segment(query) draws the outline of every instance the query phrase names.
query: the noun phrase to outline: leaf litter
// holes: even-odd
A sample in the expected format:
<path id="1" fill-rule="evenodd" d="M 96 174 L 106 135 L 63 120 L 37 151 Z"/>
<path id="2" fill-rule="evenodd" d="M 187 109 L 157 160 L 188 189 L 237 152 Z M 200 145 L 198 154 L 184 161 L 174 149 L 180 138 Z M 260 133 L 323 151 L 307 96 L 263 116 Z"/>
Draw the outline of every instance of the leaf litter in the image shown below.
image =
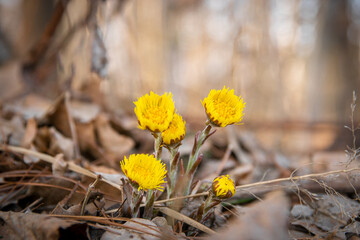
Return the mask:
<path id="1" fill-rule="evenodd" d="M 127 154 L 137 152 L 150 152 L 153 146 L 152 139 L 138 129 L 136 122 L 131 116 L 120 117 L 105 111 L 97 103 L 75 99 L 71 99 L 69 95 L 63 94 L 53 102 L 42 97 L 32 94 L 3 106 L 0 119 L 1 161 L 0 204 L 1 234 L 10 239 L 59 239 L 66 235 L 79 239 L 185 239 L 189 229 L 195 232 L 195 236 L 206 236 L 203 231 L 196 228 L 192 219 L 205 196 L 189 198 L 188 203 L 180 212 L 172 213 L 161 210 L 161 196 L 156 200 L 158 216 L 152 220 L 124 218 L 127 204 L 121 180 L 125 175 L 121 172 L 119 161 Z M 343 239 L 359 236 L 359 204 L 356 190 L 360 189 L 357 172 L 343 173 L 345 157 L 337 152 L 317 153 L 310 158 L 302 157 L 295 161 L 279 153 L 269 151 L 262 148 L 250 132 L 218 131 L 218 138 L 210 139 L 204 146 L 204 150 L 210 157 L 200 165 L 199 173 L 194 177 L 199 181 L 192 194 L 197 194 L 208 190 L 210 181 L 219 173 L 229 173 L 233 175 L 237 185 L 245 185 L 263 181 L 259 186 L 240 189 L 229 202 L 217 206 L 212 215 L 202 224 L 216 233 L 208 238 L 237 239 L 239 235 L 244 239 L 328 238 Z M 265 181 L 320 172 L 320 177 L 316 177 L 274 184 L 269 184 Z M 44 153 L 52 157 L 52 164 L 43 161 L 42 156 L 37 154 L 23 154 L 10 150 L 10 146 L 18 146 L 36 153 Z M 185 139 L 181 148 L 185 156 L 190 154 L 192 146 L 191 139 Z M 321 172 L 339 171 L 335 174 L 321 177 Z M 101 176 L 101 180 L 89 190 L 96 176 Z M 353 161 L 348 168 L 357 167 L 357 162 Z M 84 203 L 86 192 L 89 192 L 88 199 Z M 80 215 L 84 207 L 84 216 Z M 176 225 L 169 225 L 175 220 Z M 95 218 L 83 218 L 87 216 Z M 189 216 L 191 221 L 186 220 Z"/>

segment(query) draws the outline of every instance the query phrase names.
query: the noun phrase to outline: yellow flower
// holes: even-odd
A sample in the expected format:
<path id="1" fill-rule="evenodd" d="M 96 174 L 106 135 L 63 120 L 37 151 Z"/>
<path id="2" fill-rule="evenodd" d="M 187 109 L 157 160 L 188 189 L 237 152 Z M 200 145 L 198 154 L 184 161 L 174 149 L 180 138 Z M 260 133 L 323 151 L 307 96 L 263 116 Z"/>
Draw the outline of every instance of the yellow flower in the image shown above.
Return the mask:
<path id="1" fill-rule="evenodd" d="M 233 179 L 230 178 L 229 175 L 223 175 L 214 179 L 213 183 L 212 184 L 212 191 L 215 195 L 216 197 L 221 198 L 228 198 L 232 197 L 235 193 L 236 190 L 235 185 Z"/>
<path id="2" fill-rule="evenodd" d="M 124 160 L 120 161 L 121 168 L 124 173 L 132 183 L 138 184 L 138 190 L 144 189 L 145 191 L 150 189 L 156 189 L 161 191 L 165 188 L 161 185 L 166 182 L 164 179 L 166 175 L 167 171 L 166 172 L 165 164 L 158 160 L 152 155 L 142 154 L 131 154 L 128 159 L 124 156 Z"/>
<path id="3" fill-rule="evenodd" d="M 149 96 L 148 94 L 141 97 L 134 103 L 136 107 L 135 107 L 134 111 L 138 119 L 139 128 L 145 130 L 143 129 L 147 129 L 153 132 L 162 132 L 168 128 L 172 120 L 175 111 L 175 107 L 171 92 L 169 93 L 165 93 L 161 96 L 156 94 L 151 91 Z"/>
<path id="4" fill-rule="evenodd" d="M 185 122 L 179 114 L 175 113 L 172 121 L 170 124 L 169 128 L 163 132 L 162 133 L 162 137 L 164 144 L 169 145 L 176 144 L 183 140 L 185 136 L 186 129 Z"/>
<path id="5" fill-rule="evenodd" d="M 224 88 L 221 90 L 211 90 L 209 94 L 202 102 L 208 117 L 212 124 L 219 127 L 224 127 L 228 125 L 235 124 L 239 124 L 243 117 L 243 110 L 245 106 L 245 103 L 242 98 L 235 95 L 233 89 L 229 91 L 229 88 Z"/>

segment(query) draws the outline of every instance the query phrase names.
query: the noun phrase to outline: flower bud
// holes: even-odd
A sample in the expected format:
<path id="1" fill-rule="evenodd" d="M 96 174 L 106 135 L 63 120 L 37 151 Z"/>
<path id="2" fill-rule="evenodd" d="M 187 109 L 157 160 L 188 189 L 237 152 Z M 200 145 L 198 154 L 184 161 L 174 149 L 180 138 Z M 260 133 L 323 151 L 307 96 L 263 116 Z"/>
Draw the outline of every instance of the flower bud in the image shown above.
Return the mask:
<path id="1" fill-rule="evenodd" d="M 232 197 L 234 195 L 236 190 L 235 185 L 233 179 L 230 178 L 229 175 L 223 175 L 214 179 L 212 185 L 212 192 L 217 198 L 224 199 Z"/>

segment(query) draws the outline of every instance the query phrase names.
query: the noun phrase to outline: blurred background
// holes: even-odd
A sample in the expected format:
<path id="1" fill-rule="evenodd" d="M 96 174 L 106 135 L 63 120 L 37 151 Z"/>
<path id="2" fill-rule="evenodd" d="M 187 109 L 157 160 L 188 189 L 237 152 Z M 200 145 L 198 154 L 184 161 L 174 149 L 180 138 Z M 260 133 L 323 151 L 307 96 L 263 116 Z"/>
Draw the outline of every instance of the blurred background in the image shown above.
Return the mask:
<path id="1" fill-rule="evenodd" d="M 360 92 L 360 0 L 156 0 L 150 1 L 137 0 L 0 0 L 0 99 L 2 107 L 32 94 L 53 100 L 66 90 L 74 99 L 93 102 L 119 117 L 126 116 L 134 117 L 133 102 L 142 95 L 151 91 L 161 94 L 166 91 L 172 91 L 178 112 L 185 118 L 189 132 L 201 129 L 206 119 L 200 100 L 207 96 L 210 89 L 221 89 L 224 85 L 234 89 L 236 94 L 241 95 L 247 103 L 245 111 L 244 124 L 236 129 L 251 133 L 265 149 L 302 153 L 326 150 L 341 150 L 352 141 L 351 133 L 344 129 L 344 124 L 349 124 L 353 91 Z M 360 111 L 355 111 L 355 120 L 359 119 Z"/>

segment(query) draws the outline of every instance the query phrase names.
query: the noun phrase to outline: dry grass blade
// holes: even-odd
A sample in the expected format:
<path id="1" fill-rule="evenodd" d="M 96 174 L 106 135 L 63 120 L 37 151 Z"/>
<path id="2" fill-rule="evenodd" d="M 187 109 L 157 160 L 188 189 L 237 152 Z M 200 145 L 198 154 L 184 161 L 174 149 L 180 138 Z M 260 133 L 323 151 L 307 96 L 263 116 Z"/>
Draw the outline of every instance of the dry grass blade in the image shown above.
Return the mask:
<path id="1" fill-rule="evenodd" d="M 55 158 L 49 155 L 42 153 L 19 147 L 6 145 L 0 145 L 0 150 L 6 151 L 10 151 L 27 155 L 30 155 L 38 158 L 49 163 L 54 164 L 55 162 Z M 94 173 L 75 164 L 76 163 L 68 162 L 67 165 L 69 170 L 73 171 L 86 176 L 96 179 L 97 175 Z M 101 181 L 106 183 L 122 191 L 121 187 L 117 184 L 110 181 L 102 178 Z"/>
<path id="2" fill-rule="evenodd" d="M 200 223 L 178 212 L 169 208 L 165 207 L 155 207 L 157 208 L 163 213 L 175 219 L 179 220 L 188 224 L 206 233 L 211 234 L 215 234 L 216 232 Z"/>

